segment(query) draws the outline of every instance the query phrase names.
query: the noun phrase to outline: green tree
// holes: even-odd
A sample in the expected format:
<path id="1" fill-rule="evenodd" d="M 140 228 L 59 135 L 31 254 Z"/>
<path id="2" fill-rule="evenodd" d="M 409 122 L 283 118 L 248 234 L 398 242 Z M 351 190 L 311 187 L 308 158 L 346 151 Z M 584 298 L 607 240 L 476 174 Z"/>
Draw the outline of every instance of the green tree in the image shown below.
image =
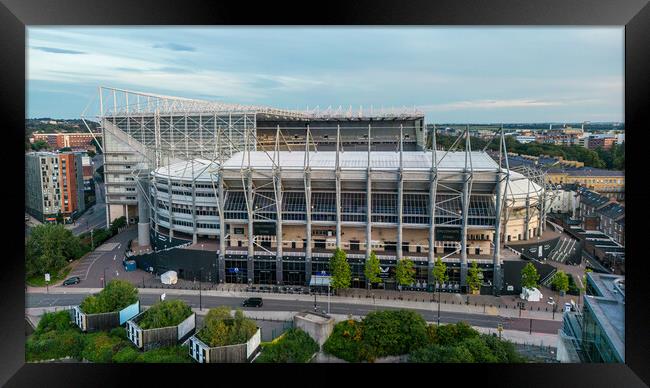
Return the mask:
<path id="1" fill-rule="evenodd" d="M 114 279 L 107 283 L 106 287 L 97 294 L 86 297 L 80 305 L 81 310 L 88 314 L 104 313 L 118 311 L 138 301 L 138 290 L 131 283 L 122 280 Z"/>
<path id="2" fill-rule="evenodd" d="M 368 285 L 373 284 L 379 283 L 381 280 L 378 275 L 381 273 L 380 262 L 375 253 L 376 252 L 371 252 L 369 258 L 366 262 L 364 272 Z"/>
<path id="3" fill-rule="evenodd" d="M 97 153 L 93 150 L 88 150 L 87 153 L 90 158 L 93 158 L 96 154 Z"/>
<path id="4" fill-rule="evenodd" d="M 562 271 L 558 271 L 553 277 L 552 281 L 552 285 L 555 290 L 564 292 L 568 291 L 569 287 L 569 279 L 567 275 L 567 274 Z"/>
<path id="5" fill-rule="evenodd" d="M 47 149 L 49 147 L 47 142 L 42 140 L 38 140 L 31 144 L 31 149 L 37 151 L 39 151 L 43 149 Z"/>
<path id="6" fill-rule="evenodd" d="M 335 291 L 341 289 L 350 287 L 351 281 L 351 271 L 350 266 L 347 260 L 345 252 L 338 247 L 330 260 L 331 282 L 331 286 Z"/>
<path id="7" fill-rule="evenodd" d="M 397 262 L 396 271 L 396 280 L 399 285 L 406 286 L 412 284 L 415 280 L 415 269 L 412 261 L 407 258 L 402 258 Z"/>
<path id="8" fill-rule="evenodd" d="M 521 272 L 522 280 L 522 287 L 529 288 L 529 289 L 537 287 L 539 278 L 540 277 L 537 270 L 533 264 L 529 262 L 524 267 Z"/>
<path id="9" fill-rule="evenodd" d="M 31 234 L 26 243 L 25 265 L 27 278 L 38 276 L 48 273 L 54 276 L 66 266 L 68 260 L 73 260 L 78 258 L 82 253 L 79 239 L 61 225 L 53 224 L 43 224 L 32 228 Z"/>
<path id="10" fill-rule="evenodd" d="M 480 290 L 481 283 L 481 279 L 479 278 L 480 270 L 476 261 L 473 261 L 468 271 L 467 279 L 467 283 L 470 288 L 472 292 Z"/>
<path id="11" fill-rule="evenodd" d="M 125 216 L 121 216 L 112 221 L 110 228 L 109 228 L 112 234 L 113 235 L 117 234 L 119 229 L 127 225 L 126 218 Z"/>
<path id="12" fill-rule="evenodd" d="M 441 284 L 447 281 L 448 279 L 447 270 L 447 266 L 442 261 L 440 257 L 439 256 L 434 264 L 433 272 L 433 276 L 436 281 Z"/>

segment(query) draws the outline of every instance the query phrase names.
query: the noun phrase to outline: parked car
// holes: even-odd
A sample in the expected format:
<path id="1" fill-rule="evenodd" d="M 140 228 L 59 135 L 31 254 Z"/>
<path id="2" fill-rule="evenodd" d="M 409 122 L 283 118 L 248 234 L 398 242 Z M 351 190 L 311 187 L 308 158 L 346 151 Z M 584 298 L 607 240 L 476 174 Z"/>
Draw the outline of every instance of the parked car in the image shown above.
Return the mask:
<path id="1" fill-rule="evenodd" d="M 79 277 L 75 276 L 67 279 L 62 283 L 64 286 L 76 284 L 80 283 L 80 281 L 81 281 Z"/>
<path id="2" fill-rule="evenodd" d="M 263 303 L 262 298 L 253 297 L 245 300 L 244 301 L 242 305 L 244 306 L 242 307 L 262 307 Z"/>

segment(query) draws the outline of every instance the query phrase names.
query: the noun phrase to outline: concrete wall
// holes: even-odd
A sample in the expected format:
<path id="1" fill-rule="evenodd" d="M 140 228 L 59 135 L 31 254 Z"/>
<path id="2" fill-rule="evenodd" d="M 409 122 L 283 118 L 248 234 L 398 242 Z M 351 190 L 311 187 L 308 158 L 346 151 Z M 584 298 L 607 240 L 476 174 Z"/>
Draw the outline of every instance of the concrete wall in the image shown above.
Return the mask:
<path id="1" fill-rule="evenodd" d="M 334 318 L 330 318 L 325 322 L 320 322 L 309 319 L 310 313 L 305 316 L 298 314 L 294 316 L 294 327 L 304 331 L 321 346 L 323 345 L 332 332 L 335 325 L 335 321 Z"/>

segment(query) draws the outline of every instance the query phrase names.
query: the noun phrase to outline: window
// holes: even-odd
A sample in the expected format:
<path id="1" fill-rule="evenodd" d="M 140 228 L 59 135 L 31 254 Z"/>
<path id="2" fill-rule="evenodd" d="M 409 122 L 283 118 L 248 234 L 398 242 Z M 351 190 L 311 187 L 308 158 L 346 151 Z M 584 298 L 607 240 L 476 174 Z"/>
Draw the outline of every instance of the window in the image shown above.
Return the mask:
<path id="1" fill-rule="evenodd" d="M 236 228 L 232 229 L 234 230 L 233 234 L 242 235 L 244 234 L 244 228 Z"/>

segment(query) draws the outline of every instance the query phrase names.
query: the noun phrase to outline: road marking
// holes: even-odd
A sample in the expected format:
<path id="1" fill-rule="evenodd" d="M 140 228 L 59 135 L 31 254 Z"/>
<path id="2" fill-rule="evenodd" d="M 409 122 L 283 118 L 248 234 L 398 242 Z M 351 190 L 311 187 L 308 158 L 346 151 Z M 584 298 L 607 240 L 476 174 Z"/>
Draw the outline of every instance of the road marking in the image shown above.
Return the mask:
<path id="1" fill-rule="evenodd" d="M 84 280 L 86 280 L 89 272 L 92 267 L 92 265 L 103 255 L 97 255 L 97 256 L 92 262 L 88 268 L 84 277 Z"/>
<path id="2" fill-rule="evenodd" d="M 117 247 L 119 247 L 119 244 L 115 243 L 106 243 L 100 246 L 101 247 L 96 248 L 96 252 L 97 251 L 105 252 L 114 250 Z"/>

